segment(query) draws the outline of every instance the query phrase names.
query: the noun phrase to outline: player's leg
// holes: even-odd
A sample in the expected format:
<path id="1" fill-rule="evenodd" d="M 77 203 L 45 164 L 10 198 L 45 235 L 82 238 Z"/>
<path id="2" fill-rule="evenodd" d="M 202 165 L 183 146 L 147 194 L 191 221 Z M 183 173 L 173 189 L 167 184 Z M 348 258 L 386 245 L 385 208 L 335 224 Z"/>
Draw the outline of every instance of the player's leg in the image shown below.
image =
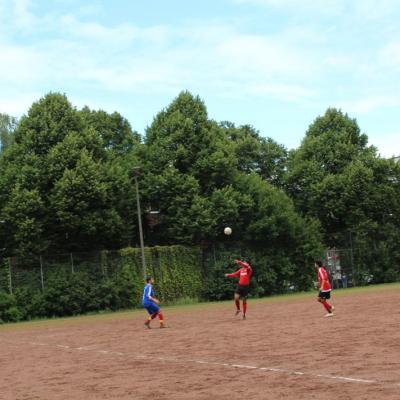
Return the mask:
<path id="1" fill-rule="evenodd" d="M 243 319 L 246 319 L 247 305 L 247 300 L 248 296 L 249 288 L 248 286 L 242 286 L 241 290 L 241 294 L 243 307 Z"/>
<path id="2" fill-rule="evenodd" d="M 152 319 L 156 318 L 158 315 L 160 323 L 160 328 L 164 328 L 165 327 L 164 322 L 164 318 L 163 313 L 162 313 L 160 308 L 157 304 L 153 304 L 152 307 L 153 314 L 152 315 Z"/>
<path id="3" fill-rule="evenodd" d="M 145 307 L 149 315 L 145 323 L 144 324 L 146 328 L 150 328 L 150 322 L 158 315 L 159 311 L 159 307 L 155 304 L 151 304 L 146 307 Z"/>
<path id="4" fill-rule="evenodd" d="M 236 311 L 235 315 L 238 315 L 240 312 L 241 311 L 240 306 L 240 295 L 237 290 L 234 295 L 234 299 L 236 307 Z"/>
<path id="5" fill-rule="evenodd" d="M 164 322 L 164 318 L 163 314 L 161 310 L 159 310 L 158 315 L 160 323 L 160 328 L 164 328 L 166 327 Z"/>
<path id="6" fill-rule="evenodd" d="M 247 297 L 243 297 L 242 301 L 243 305 L 243 319 L 246 319 L 247 305 Z"/>
<path id="7" fill-rule="evenodd" d="M 322 304 L 328 313 L 326 316 L 334 315 L 333 314 L 333 308 L 329 303 L 327 300 L 330 298 L 330 292 L 320 292 L 318 297 L 318 301 Z"/>
<path id="8" fill-rule="evenodd" d="M 153 319 L 153 316 L 147 308 L 146 308 L 149 314 L 148 317 L 145 322 L 144 325 L 146 328 L 150 328 L 150 324 L 152 319 Z"/>

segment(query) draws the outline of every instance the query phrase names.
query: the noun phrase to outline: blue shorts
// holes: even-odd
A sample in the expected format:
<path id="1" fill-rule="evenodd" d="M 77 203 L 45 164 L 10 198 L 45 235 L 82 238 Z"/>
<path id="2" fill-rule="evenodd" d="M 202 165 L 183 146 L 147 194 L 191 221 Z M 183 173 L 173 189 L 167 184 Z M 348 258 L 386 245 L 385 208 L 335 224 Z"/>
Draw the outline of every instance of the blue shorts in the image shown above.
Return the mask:
<path id="1" fill-rule="evenodd" d="M 156 304 L 155 303 L 151 303 L 147 305 L 144 305 L 144 307 L 148 312 L 151 315 L 155 313 L 160 311 L 160 307 Z"/>

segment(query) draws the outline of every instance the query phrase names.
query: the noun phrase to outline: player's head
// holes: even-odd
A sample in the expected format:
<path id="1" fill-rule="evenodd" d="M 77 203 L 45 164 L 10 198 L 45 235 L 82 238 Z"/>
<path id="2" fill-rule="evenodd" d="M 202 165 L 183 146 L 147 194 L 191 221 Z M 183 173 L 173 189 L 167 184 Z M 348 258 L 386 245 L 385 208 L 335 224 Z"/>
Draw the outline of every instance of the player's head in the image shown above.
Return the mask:
<path id="1" fill-rule="evenodd" d="M 146 277 L 146 283 L 152 283 L 150 284 L 154 283 L 154 281 L 153 277 L 149 275 L 149 276 Z"/>
<path id="2" fill-rule="evenodd" d="M 316 260 L 314 264 L 315 268 L 317 269 L 323 266 L 321 261 L 320 260 Z"/>

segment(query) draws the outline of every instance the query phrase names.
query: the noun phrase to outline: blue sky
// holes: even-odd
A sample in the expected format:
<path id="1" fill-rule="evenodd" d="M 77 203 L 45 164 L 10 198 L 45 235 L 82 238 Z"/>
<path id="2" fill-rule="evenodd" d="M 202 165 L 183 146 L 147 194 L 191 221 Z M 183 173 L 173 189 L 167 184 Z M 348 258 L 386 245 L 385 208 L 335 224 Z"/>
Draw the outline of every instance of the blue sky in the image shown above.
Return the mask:
<path id="1" fill-rule="evenodd" d="M 74 106 L 120 112 L 140 134 L 150 125 L 155 114 L 163 109 L 183 90 L 188 90 L 204 99 L 210 118 L 220 121 L 226 120 L 239 124 L 251 124 L 264 136 L 271 137 L 289 149 L 298 147 L 309 125 L 330 106 L 340 108 L 358 121 L 359 126 L 382 156 L 400 155 L 400 0 L 155 0 L 151 1 L 135 0 L 52 0 L 0 0 L 0 111 L 19 117 L 27 111 L 32 103 L 50 91 L 64 92 Z"/>

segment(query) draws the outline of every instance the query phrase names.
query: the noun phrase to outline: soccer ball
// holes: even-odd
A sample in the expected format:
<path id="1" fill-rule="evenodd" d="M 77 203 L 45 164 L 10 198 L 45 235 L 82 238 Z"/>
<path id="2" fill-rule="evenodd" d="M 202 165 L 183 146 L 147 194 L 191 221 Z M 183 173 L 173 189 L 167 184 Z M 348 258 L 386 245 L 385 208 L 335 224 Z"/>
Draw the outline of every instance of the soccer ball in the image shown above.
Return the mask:
<path id="1" fill-rule="evenodd" d="M 224 234 L 227 235 L 231 235 L 232 233 L 232 229 L 230 227 L 226 227 L 224 230 Z"/>

